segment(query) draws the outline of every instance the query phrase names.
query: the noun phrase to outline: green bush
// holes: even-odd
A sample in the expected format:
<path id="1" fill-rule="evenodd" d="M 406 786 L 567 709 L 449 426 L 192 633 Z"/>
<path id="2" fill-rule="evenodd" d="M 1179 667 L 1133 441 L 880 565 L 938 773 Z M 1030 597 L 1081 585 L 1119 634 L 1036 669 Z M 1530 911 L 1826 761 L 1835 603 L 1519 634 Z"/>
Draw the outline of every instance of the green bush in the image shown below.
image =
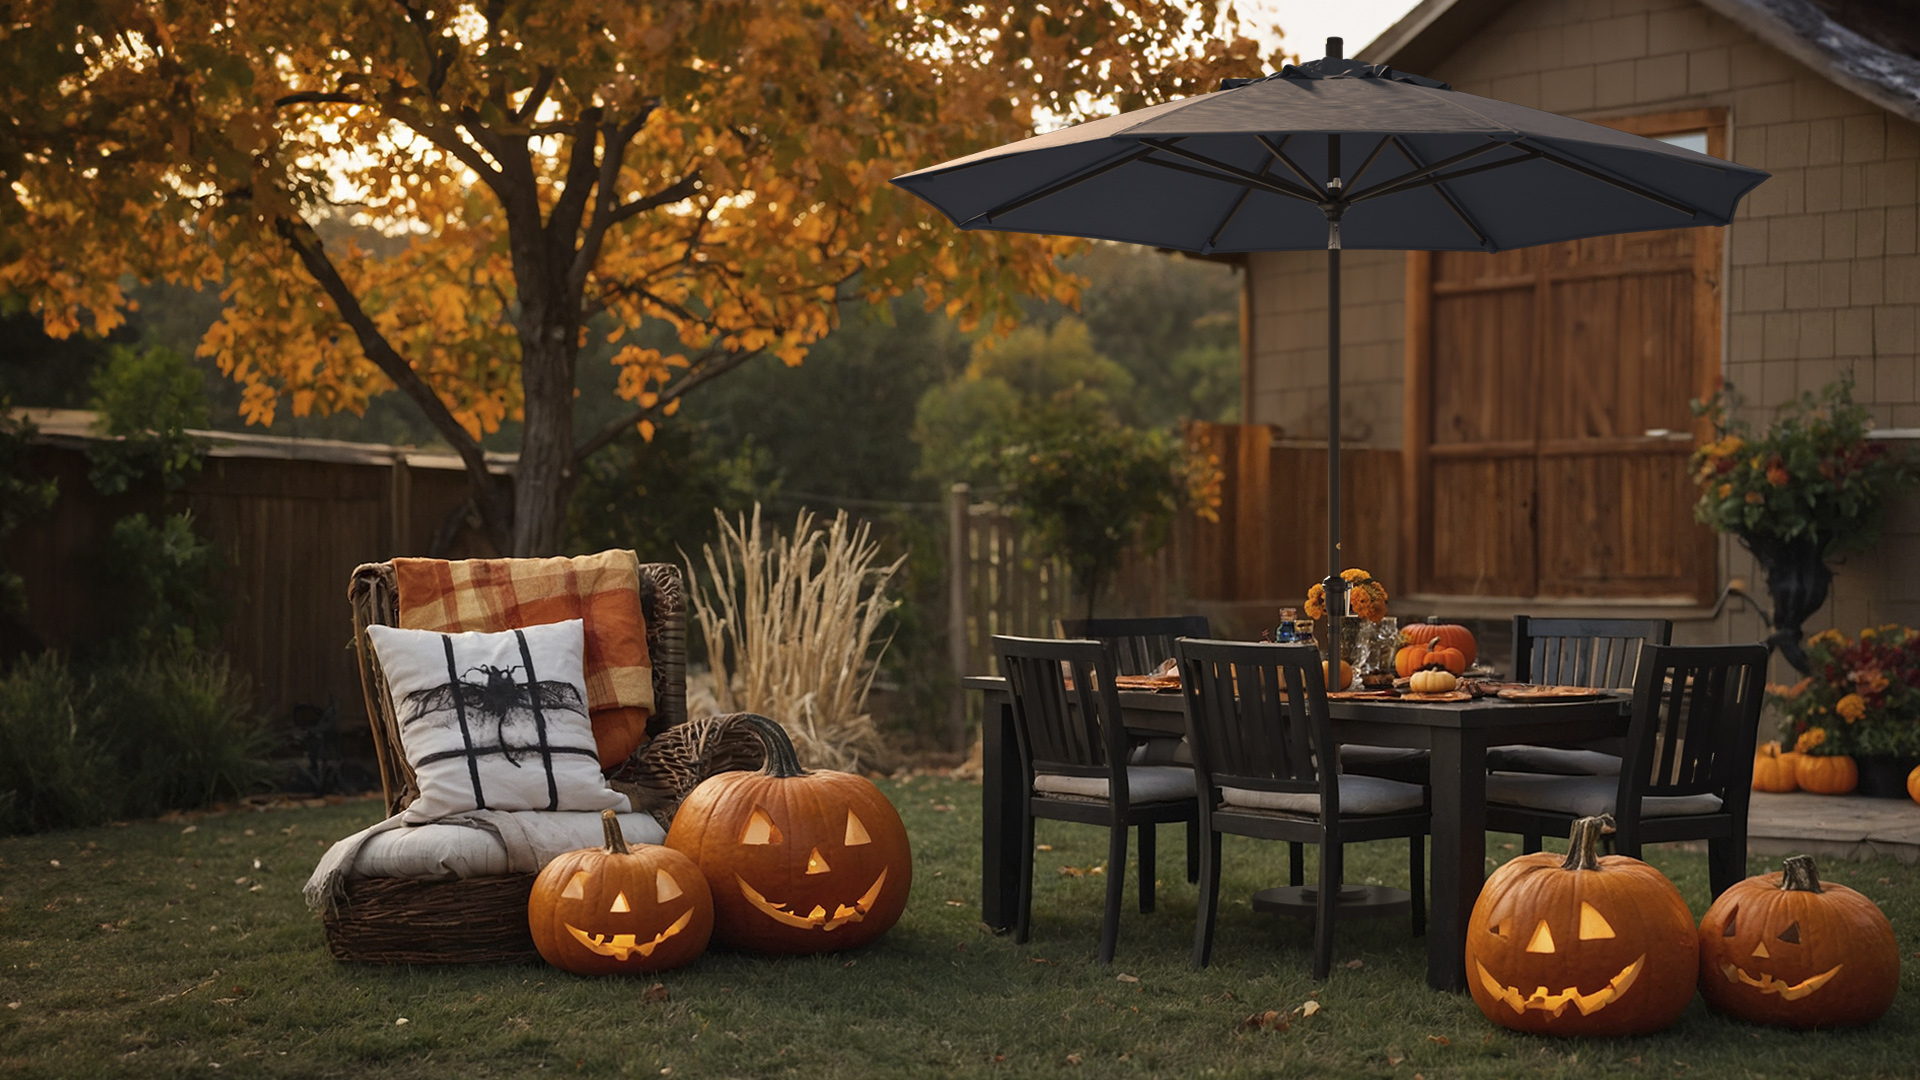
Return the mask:
<path id="1" fill-rule="evenodd" d="M 223 656 L 189 649 L 164 649 L 133 661 L 110 663 L 84 676 L 54 652 L 21 662 L 0 683 L 0 835 L 76 827 L 116 818 L 151 816 L 171 809 L 189 809 L 263 790 L 275 777 L 266 755 L 272 739 L 263 719 L 254 713 L 248 685 Z"/>
<path id="2" fill-rule="evenodd" d="M 108 558 L 102 569 L 123 603 L 115 637 L 142 653 L 151 649 L 189 649 L 216 645 L 225 608 L 217 579 L 223 563 L 216 548 L 196 533 L 190 511 L 162 516 L 157 523 L 141 513 L 118 519 L 111 529 Z"/>
<path id="3" fill-rule="evenodd" d="M 265 758 L 271 739 L 262 719 L 253 712 L 251 690 L 244 676 L 234 671 L 225 655 L 186 649 L 157 650 L 138 661 L 106 667 L 95 677 L 92 698 L 102 739 L 115 757 L 122 796 L 120 810 L 126 816 L 148 816 L 171 809 L 184 809 L 250 794 L 269 786 L 274 774 Z"/>
<path id="4" fill-rule="evenodd" d="M 22 661 L 0 682 L 0 833 L 8 834 L 95 824 L 110 818 L 116 808 L 109 794 L 115 791 L 114 764 L 95 739 L 93 716 L 82 687 L 59 655 L 49 653 Z"/>

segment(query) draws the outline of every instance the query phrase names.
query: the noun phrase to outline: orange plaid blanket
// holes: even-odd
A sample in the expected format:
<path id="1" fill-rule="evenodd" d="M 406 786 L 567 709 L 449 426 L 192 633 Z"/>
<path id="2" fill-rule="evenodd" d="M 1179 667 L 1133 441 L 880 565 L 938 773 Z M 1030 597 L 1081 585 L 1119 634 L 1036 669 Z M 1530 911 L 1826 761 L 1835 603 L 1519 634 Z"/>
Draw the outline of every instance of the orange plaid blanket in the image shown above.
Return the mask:
<path id="1" fill-rule="evenodd" d="M 448 633 L 490 632 L 579 618 L 584 621 L 586 689 L 591 720 L 603 770 L 617 766 L 646 740 L 646 723 L 655 705 L 645 623 L 639 597 L 638 557 L 632 550 L 613 550 L 587 556 L 453 561 L 417 558 L 393 559 L 400 627 Z"/>

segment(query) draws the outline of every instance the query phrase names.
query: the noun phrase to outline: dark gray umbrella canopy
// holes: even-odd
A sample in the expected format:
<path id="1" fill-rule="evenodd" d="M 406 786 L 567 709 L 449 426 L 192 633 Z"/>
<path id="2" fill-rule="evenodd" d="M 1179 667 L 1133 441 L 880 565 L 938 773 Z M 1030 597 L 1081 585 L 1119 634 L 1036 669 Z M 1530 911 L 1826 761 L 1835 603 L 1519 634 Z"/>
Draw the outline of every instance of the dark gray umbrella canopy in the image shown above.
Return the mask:
<path id="1" fill-rule="evenodd" d="M 960 227 L 1079 236 L 1205 253 L 1325 248 L 1329 206 L 1341 215 L 1340 246 L 1350 248 L 1492 251 L 1629 231 L 1728 224 L 1740 198 L 1768 173 L 1594 124 L 1451 90 L 1444 82 L 1331 56 L 1234 87 L 1070 127 L 900 176 L 893 182 L 931 203 Z M 1334 174 L 1344 181 L 1337 191 L 1327 186 Z"/>

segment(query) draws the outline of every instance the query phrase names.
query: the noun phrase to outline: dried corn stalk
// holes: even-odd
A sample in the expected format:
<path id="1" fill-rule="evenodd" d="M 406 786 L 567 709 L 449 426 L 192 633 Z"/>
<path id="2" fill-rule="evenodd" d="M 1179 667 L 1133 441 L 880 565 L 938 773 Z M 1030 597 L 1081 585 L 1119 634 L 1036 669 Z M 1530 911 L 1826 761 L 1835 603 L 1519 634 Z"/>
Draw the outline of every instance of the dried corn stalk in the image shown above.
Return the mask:
<path id="1" fill-rule="evenodd" d="M 854 528 L 844 510 L 822 531 L 809 511 L 801 510 L 790 538 L 764 532 L 757 503 L 750 521 L 744 515 L 735 523 L 716 511 L 720 531 L 718 547 L 703 545 L 707 574 L 704 579 L 689 565 L 694 615 L 705 640 L 713 676 L 713 693 L 719 711 L 753 711 L 775 718 L 787 728 L 805 765 L 855 771 L 863 754 L 875 751 L 876 731 L 864 704 L 885 642 L 868 658 L 882 620 L 898 602 L 886 597 L 886 585 L 906 557 L 882 567 L 867 523 Z"/>

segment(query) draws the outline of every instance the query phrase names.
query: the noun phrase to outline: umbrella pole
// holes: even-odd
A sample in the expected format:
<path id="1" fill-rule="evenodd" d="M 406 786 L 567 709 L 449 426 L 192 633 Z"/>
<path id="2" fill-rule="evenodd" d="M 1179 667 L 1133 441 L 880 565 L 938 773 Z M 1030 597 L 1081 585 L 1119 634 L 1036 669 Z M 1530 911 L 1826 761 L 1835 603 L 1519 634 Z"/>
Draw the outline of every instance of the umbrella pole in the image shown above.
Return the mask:
<path id="1" fill-rule="evenodd" d="M 1328 434 L 1328 575 L 1324 582 L 1329 644 L 1327 683 L 1331 689 L 1343 690 L 1347 687 L 1340 682 L 1341 618 L 1346 609 L 1341 546 L 1341 447 L 1340 326 L 1341 250 L 1330 246 L 1328 253 L 1328 377 L 1329 381 Z"/>

